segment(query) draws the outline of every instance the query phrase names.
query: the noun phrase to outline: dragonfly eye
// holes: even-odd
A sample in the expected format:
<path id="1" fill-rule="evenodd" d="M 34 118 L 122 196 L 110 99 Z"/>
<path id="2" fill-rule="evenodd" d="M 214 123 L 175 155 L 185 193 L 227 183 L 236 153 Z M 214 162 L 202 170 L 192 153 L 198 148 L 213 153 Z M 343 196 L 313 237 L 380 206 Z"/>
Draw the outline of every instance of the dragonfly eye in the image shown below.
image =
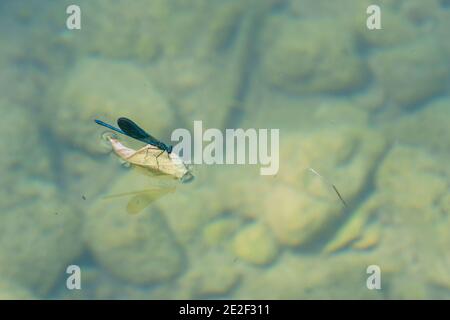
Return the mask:
<path id="1" fill-rule="evenodd" d="M 172 152 L 173 146 L 169 145 L 168 147 L 167 145 L 167 152 L 170 154 Z"/>

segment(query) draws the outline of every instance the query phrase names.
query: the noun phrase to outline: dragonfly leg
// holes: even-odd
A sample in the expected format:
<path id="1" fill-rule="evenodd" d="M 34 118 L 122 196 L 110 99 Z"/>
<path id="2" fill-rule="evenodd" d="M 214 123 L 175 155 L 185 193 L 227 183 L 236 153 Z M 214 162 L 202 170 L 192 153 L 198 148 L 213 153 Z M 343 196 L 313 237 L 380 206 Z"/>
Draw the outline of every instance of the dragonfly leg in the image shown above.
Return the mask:
<path id="1" fill-rule="evenodd" d="M 162 150 L 162 152 L 161 152 L 156 156 L 156 160 L 158 168 L 159 171 L 159 166 L 158 157 L 162 155 L 165 151 L 166 150 Z"/>
<path id="2" fill-rule="evenodd" d="M 151 145 L 148 145 L 144 147 L 146 150 L 145 160 L 147 159 L 149 154 L 148 154 L 150 149 L 156 150 L 160 150 L 158 148 Z"/>
<path id="3" fill-rule="evenodd" d="M 146 152 L 146 154 L 145 158 L 147 158 L 148 154 L 148 150 L 151 149 L 158 149 L 159 151 L 159 148 L 149 145 L 147 145 L 137 150 L 131 155 L 126 158 L 129 158 L 135 155 L 144 151 Z"/>

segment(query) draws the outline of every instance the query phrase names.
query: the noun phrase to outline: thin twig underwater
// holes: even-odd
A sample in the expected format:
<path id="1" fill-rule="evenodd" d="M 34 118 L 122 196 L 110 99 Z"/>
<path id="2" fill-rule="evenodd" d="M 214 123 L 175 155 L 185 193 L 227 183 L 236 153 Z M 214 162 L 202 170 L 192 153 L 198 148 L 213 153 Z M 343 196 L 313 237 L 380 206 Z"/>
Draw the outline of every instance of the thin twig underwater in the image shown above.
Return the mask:
<path id="1" fill-rule="evenodd" d="M 190 171 L 176 153 L 172 152 L 172 146 L 166 144 L 153 137 L 142 129 L 134 122 L 126 118 L 119 118 L 117 122 L 119 127 L 117 128 L 100 120 L 95 120 L 96 123 L 114 131 L 147 144 L 140 149 L 136 150 L 126 147 L 115 138 L 111 136 L 106 137 L 110 143 L 115 154 L 123 161 L 144 174 L 152 176 L 161 176 L 161 178 L 171 178 L 170 180 L 177 180 L 183 183 L 187 183 L 193 180 L 194 177 Z M 175 192 L 176 185 L 172 184 L 163 184 L 139 191 L 127 192 L 106 196 L 107 199 L 126 196 L 132 196 L 127 205 L 127 212 L 131 214 L 135 214 L 140 212 L 153 202 L 167 194 Z"/>
<path id="2" fill-rule="evenodd" d="M 336 186 L 323 176 L 317 172 L 317 171 L 310 167 L 308 170 L 320 178 L 329 185 L 331 186 L 339 198 L 345 208 L 349 207 L 348 206 L 346 202 L 341 195 Z"/>

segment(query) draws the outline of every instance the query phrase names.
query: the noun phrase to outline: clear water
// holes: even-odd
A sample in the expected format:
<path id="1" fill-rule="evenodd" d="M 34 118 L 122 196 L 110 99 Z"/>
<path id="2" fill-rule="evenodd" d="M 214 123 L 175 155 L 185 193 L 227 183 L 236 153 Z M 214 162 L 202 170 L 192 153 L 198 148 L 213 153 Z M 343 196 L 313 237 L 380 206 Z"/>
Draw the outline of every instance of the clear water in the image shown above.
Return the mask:
<path id="1" fill-rule="evenodd" d="M 81 9 L 81 30 L 67 30 L 67 6 L 75 1 L 5 1 L 0 2 L 0 111 L 1 174 L 0 227 L 0 297 L 6 299 L 151 299 L 266 298 L 277 299 L 348 298 L 365 299 L 450 299 L 450 187 L 450 134 L 449 1 L 437 0 L 362 1 L 358 0 L 240 0 L 230 1 L 190 0 L 76 1 Z M 276 175 L 261 176 L 260 165 L 194 165 L 195 180 L 188 185 L 146 174 L 122 164 L 102 137 L 105 130 L 94 123 L 96 117 L 113 124 L 121 115 L 134 120 L 162 141 L 169 142 L 172 131 L 180 127 L 193 131 L 194 120 L 202 120 L 204 128 L 280 129 L 279 170 Z M 381 10 L 381 30 L 367 30 L 367 6 L 379 3 Z M 121 136 L 121 143 L 138 150 L 143 145 Z M 129 214 L 130 205 L 143 210 L 138 214 Z M 115 197 L 108 196 L 139 191 L 147 192 Z"/>

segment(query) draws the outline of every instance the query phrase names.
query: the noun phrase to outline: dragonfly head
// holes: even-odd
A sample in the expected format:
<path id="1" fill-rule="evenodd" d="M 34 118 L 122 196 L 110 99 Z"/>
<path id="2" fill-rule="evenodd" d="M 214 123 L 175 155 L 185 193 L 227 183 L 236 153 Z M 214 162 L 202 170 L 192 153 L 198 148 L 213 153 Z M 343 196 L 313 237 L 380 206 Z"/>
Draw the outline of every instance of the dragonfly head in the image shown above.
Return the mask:
<path id="1" fill-rule="evenodd" d="M 166 150 L 168 154 L 169 152 L 169 155 L 172 151 L 173 147 L 172 145 L 168 145 L 167 147 L 166 145 Z"/>

